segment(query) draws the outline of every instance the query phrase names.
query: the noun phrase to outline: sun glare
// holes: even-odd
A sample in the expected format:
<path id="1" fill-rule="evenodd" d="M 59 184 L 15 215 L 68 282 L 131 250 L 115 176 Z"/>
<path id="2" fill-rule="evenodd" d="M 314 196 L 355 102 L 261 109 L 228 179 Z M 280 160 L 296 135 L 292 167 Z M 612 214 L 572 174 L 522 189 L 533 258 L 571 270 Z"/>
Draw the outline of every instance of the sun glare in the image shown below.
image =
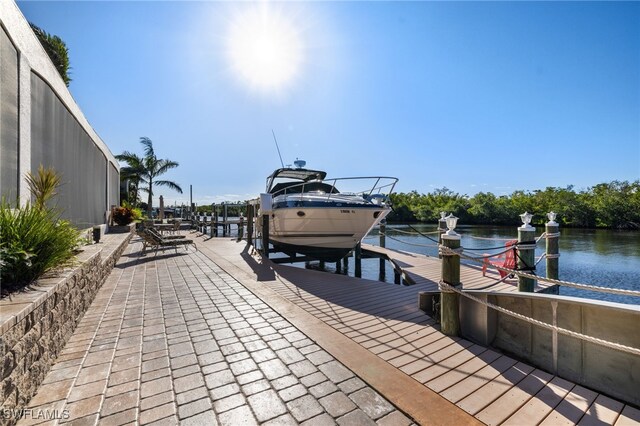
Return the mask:
<path id="1" fill-rule="evenodd" d="M 303 51 L 299 33 L 290 18 L 279 12 L 271 9 L 268 4 L 262 4 L 245 10 L 238 14 L 231 23 L 228 39 L 228 55 L 234 72 L 245 82 L 249 84 L 252 88 L 264 91 L 273 91 L 282 89 L 294 80 L 301 66 Z"/>

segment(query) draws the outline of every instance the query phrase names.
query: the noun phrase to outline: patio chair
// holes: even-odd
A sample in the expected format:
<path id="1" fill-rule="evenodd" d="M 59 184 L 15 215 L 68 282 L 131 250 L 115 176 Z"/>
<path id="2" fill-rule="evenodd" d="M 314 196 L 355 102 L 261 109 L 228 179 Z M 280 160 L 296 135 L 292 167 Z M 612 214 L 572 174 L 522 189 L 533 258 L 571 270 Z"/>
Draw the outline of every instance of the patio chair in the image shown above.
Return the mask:
<path id="1" fill-rule="evenodd" d="M 184 246 L 187 251 L 189 245 L 193 245 L 193 246 L 197 252 L 197 247 L 193 240 L 184 238 L 175 238 L 161 237 L 156 233 L 149 229 L 145 229 L 137 234 L 143 239 L 143 254 L 148 246 L 155 249 L 156 256 L 158 249 L 170 247 L 175 249 L 177 254 L 178 246 Z"/>
<path id="2" fill-rule="evenodd" d="M 505 243 L 505 248 L 511 248 L 511 249 L 502 254 L 495 256 L 488 254 L 483 254 L 484 259 L 483 261 L 482 272 L 483 276 L 486 276 L 486 271 L 488 266 L 495 266 L 510 269 L 515 269 L 516 265 L 516 257 L 515 253 L 517 240 L 510 240 Z M 498 268 L 501 279 L 503 279 L 511 274 Z"/>
<path id="3" fill-rule="evenodd" d="M 183 235 L 164 235 L 158 232 L 158 230 L 154 228 L 146 228 L 146 231 L 154 235 L 155 237 L 166 240 L 175 240 L 187 238 Z"/>

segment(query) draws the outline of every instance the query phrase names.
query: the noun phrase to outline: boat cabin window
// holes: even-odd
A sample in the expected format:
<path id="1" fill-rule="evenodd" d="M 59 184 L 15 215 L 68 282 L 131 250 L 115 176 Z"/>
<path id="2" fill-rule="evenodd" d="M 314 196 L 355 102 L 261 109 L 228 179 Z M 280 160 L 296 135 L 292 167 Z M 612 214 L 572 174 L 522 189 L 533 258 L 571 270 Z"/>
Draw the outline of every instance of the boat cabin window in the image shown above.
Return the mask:
<path id="1" fill-rule="evenodd" d="M 340 192 L 333 186 L 329 184 L 321 182 L 307 182 L 303 184 L 299 182 L 285 182 L 276 184 L 271 190 L 270 193 L 276 196 L 278 195 L 302 193 L 303 192 L 320 192 L 336 194 Z"/>

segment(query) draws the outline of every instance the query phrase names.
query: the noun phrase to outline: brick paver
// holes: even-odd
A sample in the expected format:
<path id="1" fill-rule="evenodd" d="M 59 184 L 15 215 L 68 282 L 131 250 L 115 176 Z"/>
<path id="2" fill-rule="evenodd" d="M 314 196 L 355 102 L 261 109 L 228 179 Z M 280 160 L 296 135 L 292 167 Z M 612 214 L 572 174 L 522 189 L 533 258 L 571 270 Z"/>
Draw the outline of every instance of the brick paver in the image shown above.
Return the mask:
<path id="1" fill-rule="evenodd" d="M 411 421 L 349 370 L 207 257 L 199 253 L 176 255 L 171 251 L 157 256 L 139 257 L 140 243 L 133 242 L 117 264 L 31 403 L 29 408 L 55 409 L 60 423 L 87 424 L 183 424 L 187 425 L 318 424 L 367 424 L 408 425 Z M 45 419 L 25 419 L 19 424 L 55 423 Z"/>

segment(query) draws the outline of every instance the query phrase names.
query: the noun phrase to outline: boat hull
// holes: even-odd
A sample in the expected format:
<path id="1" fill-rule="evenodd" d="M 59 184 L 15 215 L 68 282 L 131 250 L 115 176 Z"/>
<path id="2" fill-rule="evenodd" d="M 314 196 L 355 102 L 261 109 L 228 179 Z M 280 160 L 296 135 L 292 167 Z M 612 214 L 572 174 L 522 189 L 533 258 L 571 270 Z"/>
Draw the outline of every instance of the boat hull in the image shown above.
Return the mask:
<path id="1" fill-rule="evenodd" d="M 347 255 L 368 233 L 375 226 L 391 211 L 388 207 L 368 205 L 343 205 L 339 207 L 295 207 L 275 208 L 270 218 L 270 240 L 275 249 L 291 255 L 298 253 L 323 261 L 338 261 Z"/>

